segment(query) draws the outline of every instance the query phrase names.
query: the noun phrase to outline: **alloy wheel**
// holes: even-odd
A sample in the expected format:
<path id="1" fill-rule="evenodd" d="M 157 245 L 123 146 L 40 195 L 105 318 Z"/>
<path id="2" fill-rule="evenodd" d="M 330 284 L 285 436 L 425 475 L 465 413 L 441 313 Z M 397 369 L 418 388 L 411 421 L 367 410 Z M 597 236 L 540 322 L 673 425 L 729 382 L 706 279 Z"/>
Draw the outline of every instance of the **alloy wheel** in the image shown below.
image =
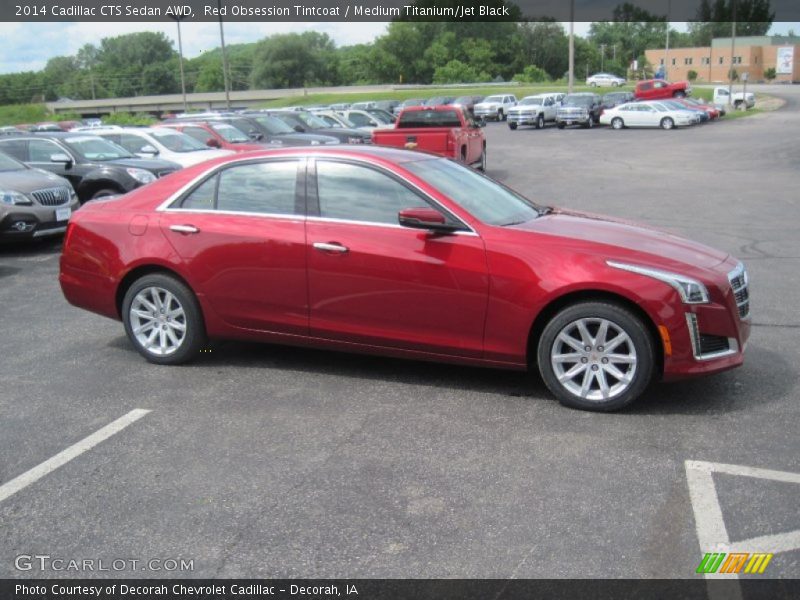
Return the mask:
<path id="1" fill-rule="evenodd" d="M 187 328 L 187 317 L 183 307 L 175 295 L 163 288 L 152 286 L 140 290 L 133 299 L 129 312 L 130 325 L 132 334 L 143 349 L 147 352 L 156 356 L 168 356 L 175 353 L 181 346 L 186 336 Z"/>

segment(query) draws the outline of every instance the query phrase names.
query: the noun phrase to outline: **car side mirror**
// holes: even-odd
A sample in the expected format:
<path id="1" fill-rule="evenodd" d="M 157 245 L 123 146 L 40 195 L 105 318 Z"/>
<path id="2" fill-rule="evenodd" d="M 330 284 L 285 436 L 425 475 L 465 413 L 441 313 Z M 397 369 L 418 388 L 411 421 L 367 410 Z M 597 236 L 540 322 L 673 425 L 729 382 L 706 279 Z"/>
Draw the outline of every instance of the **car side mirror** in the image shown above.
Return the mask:
<path id="1" fill-rule="evenodd" d="M 143 154 L 147 154 L 150 155 L 155 156 L 159 154 L 159 152 L 154 146 L 150 145 L 146 145 L 142 147 L 141 147 L 139 152 Z"/>
<path id="2" fill-rule="evenodd" d="M 417 207 L 400 210 L 398 214 L 398 221 L 401 226 L 416 229 L 432 230 L 437 232 L 448 233 L 456 230 L 459 228 L 447 223 L 445 216 L 440 212 L 428 207 Z"/>
<path id="3" fill-rule="evenodd" d="M 306 129 L 303 126 L 299 125 L 295 125 L 294 127 L 294 131 L 300 133 L 305 133 Z"/>
<path id="4" fill-rule="evenodd" d="M 219 148 L 221 147 L 221 143 L 215 138 L 209 137 L 206 142 L 206 145 L 211 148 Z"/>
<path id="5" fill-rule="evenodd" d="M 54 163 L 58 163 L 71 164 L 72 160 L 67 154 L 63 153 L 55 153 L 50 156 L 50 162 Z"/>
<path id="6" fill-rule="evenodd" d="M 255 141 L 261 141 L 264 137 L 262 133 L 255 131 L 257 130 L 251 130 L 248 135 L 251 139 Z"/>

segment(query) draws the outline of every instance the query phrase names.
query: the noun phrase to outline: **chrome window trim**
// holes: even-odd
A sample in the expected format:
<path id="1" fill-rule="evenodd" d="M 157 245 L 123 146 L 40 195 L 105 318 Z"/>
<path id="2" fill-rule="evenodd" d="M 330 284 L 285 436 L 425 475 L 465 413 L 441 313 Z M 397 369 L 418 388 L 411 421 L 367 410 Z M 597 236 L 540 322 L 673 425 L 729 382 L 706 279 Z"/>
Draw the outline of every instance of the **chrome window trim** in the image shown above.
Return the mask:
<path id="1" fill-rule="evenodd" d="M 211 167 L 201 173 L 185 184 L 155 208 L 156 212 L 199 213 L 256 216 L 278 218 L 292 218 L 304 220 L 339 222 L 360 225 L 369 225 L 407 229 L 398 224 L 384 224 L 364 221 L 335 219 L 295 214 L 291 215 L 260 213 L 247 213 L 243 212 L 200 209 L 186 209 L 179 207 L 171 207 L 170 205 L 182 198 L 184 194 L 205 179 L 214 176 L 221 171 L 234 165 L 246 163 L 255 163 L 270 159 L 279 160 L 294 160 L 307 162 L 313 159 L 324 158 L 337 158 L 356 162 L 373 167 L 385 172 L 383 168 L 359 157 L 348 156 L 342 157 L 318 153 L 311 153 L 306 155 L 284 155 L 273 157 L 263 157 L 259 158 L 247 157 L 229 160 L 222 164 Z M 418 186 L 398 173 L 392 172 L 393 175 L 399 178 L 421 195 L 448 212 L 453 213 L 437 200 L 425 192 Z M 468 230 L 448 233 L 480 237 L 473 227 L 455 215 Z"/>
<path id="2" fill-rule="evenodd" d="M 399 224 L 364 221 L 344 219 L 340 219 L 328 217 L 308 216 L 305 221 L 312 222 L 316 222 L 327 223 L 325 222 L 353 225 L 368 226 L 417 231 L 425 231 L 421 229 L 406 227 Z M 474 237 L 480 237 L 473 231 L 453 231 L 448 233 L 436 232 L 439 235 L 444 236 L 455 235 L 460 235 Z"/>

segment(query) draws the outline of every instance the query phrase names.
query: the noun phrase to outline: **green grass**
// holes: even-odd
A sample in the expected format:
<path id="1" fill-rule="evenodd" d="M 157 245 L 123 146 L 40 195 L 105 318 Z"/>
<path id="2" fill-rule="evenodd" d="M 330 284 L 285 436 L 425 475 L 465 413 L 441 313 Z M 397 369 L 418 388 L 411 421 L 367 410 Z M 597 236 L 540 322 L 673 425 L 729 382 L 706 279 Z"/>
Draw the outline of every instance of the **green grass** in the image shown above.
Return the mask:
<path id="1" fill-rule="evenodd" d="M 66 113 L 59 114 L 57 118 L 53 114 L 49 112 L 44 104 L 24 104 L 22 105 L 10 105 L 0 106 L 0 126 L 11 126 L 21 124 L 29 124 L 47 121 L 56 121 L 79 120 L 79 115 Z"/>

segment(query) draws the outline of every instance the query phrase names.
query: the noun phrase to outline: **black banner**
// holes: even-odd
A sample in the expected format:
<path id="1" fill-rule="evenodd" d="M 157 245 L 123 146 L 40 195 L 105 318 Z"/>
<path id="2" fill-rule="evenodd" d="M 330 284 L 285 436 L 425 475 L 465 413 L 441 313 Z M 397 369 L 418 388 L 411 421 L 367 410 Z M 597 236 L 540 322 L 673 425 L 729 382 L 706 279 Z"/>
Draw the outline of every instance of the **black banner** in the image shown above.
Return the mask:
<path id="1" fill-rule="evenodd" d="M 624 4 L 629 5 L 628 14 L 633 21 L 666 20 L 673 22 L 699 20 L 701 0 L 506 0 L 195 0 L 75 0 L 0 0 L 1 21 L 47 22 L 70 21 L 143 22 L 164 21 L 178 19 L 188 22 L 213 21 L 267 22 L 272 21 L 297 22 L 368 21 L 384 22 L 401 19 L 433 21 L 518 21 L 532 19 L 583 22 L 613 20 L 615 8 Z M 770 0 L 775 22 L 800 21 L 800 0 Z M 738 20 L 748 20 L 743 13 Z"/>
<path id="2" fill-rule="evenodd" d="M 740 597 L 744 600 L 793 600 L 800 597 L 800 580 L 749 579 L 739 580 L 705 580 L 699 577 L 695 579 L 677 580 L 419 580 L 412 579 L 382 580 L 349 579 L 323 580 L 117 580 L 110 579 L 84 580 L 0 580 L 0 599 L 5 600 L 110 600 L 125 599 L 148 600 L 235 600 L 259 598 L 281 600 L 299 599 L 332 600 L 342 598 L 353 600 L 476 600 L 558 599 L 614 600 L 662 598 L 667 599 L 703 600 L 709 598 Z"/>

